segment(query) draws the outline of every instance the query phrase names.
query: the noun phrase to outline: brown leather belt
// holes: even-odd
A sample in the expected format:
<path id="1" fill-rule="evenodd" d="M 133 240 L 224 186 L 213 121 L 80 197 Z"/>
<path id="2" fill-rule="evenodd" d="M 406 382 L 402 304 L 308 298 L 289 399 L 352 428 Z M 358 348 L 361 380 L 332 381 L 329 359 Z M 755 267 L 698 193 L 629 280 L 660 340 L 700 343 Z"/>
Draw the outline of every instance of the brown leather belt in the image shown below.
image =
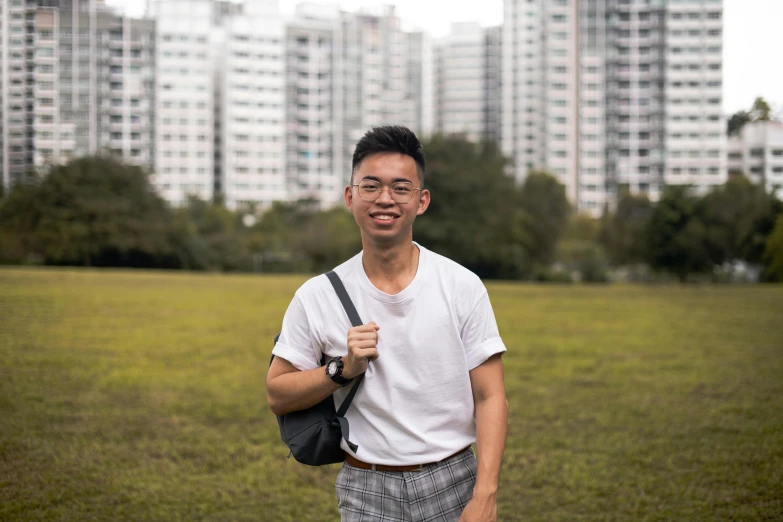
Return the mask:
<path id="1" fill-rule="evenodd" d="M 379 471 L 402 472 L 420 471 L 425 467 L 442 462 L 458 455 L 470 449 L 470 445 L 466 448 L 462 449 L 440 461 L 416 465 L 406 465 L 398 466 L 377 464 L 377 465 L 367 463 L 359 460 L 346 452 L 345 462 L 350 465 L 362 469 Z"/>

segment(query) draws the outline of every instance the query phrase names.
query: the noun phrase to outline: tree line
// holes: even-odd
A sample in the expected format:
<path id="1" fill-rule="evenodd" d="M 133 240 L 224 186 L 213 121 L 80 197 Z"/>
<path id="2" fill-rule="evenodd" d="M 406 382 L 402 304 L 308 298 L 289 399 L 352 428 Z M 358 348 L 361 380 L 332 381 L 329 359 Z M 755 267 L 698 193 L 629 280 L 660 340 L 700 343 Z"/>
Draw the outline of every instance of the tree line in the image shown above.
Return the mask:
<path id="1" fill-rule="evenodd" d="M 474 144 L 458 138 L 436 136 L 424 143 L 427 156 L 426 186 L 433 194 L 429 210 L 417 219 L 413 238 L 430 249 L 447 256 L 485 278 L 548 281 L 606 281 L 614 268 L 643 265 L 685 281 L 697 275 L 714 275 L 716 267 L 741 261 L 762 266 L 764 280 L 783 281 L 783 206 L 778 199 L 741 176 L 699 198 L 686 187 L 668 187 L 659 202 L 653 204 L 643 196 L 621 194 L 616 208 L 599 219 L 572 213 L 562 184 L 547 172 L 531 172 L 521 184 L 507 174 L 507 161 L 494 143 Z M 184 206 L 172 207 L 157 195 L 143 171 L 108 157 L 86 157 L 53 168 L 46 176 L 18 186 L 0 199 L 0 263 L 151 268 L 270 273 L 323 273 L 361 250 L 360 234 L 351 214 L 344 208 L 321 209 L 317 201 L 276 202 L 260 215 L 250 208 L 234 212 L 219 203 L 190 198 Z"/>

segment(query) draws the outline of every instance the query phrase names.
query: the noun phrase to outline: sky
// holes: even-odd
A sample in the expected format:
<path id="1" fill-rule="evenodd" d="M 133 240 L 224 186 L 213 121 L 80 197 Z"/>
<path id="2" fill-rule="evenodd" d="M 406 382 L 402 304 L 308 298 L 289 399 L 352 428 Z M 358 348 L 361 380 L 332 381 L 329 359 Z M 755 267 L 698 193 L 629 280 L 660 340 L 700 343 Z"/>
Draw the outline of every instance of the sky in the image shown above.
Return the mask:
<path id="1" fill-rule="evenodd" d="M 783 0 L 724 0 L 724 89 L 723 112 L 728 115 L 742 109 L 748 109 L 757 96 L 762 96 L 770 102 L 774 112 L 783 117 L 783 61 L 780 56 L 783 46 Z M 486 26 L 502 24 L 503 15 L 503 0 L 460 1 L 438 0 L 390 0 L 382 1 L 338 0 L 309 0 L 309 3 L 326 4 L 338 4 L 345 10 L 354 11 L 363 6 L 383 4 L 393 4 L 406 29 L 420 29 L 428 32 L 435 38 L 447 35 L 451 23 L 471 21 Z M 105 0 L 108 4 L 123 8 L 130 16 L 142 16 L 147 0 Z M 293 14 L 297 0 L 279 0 L 280 11 L 286 15 Z"/>

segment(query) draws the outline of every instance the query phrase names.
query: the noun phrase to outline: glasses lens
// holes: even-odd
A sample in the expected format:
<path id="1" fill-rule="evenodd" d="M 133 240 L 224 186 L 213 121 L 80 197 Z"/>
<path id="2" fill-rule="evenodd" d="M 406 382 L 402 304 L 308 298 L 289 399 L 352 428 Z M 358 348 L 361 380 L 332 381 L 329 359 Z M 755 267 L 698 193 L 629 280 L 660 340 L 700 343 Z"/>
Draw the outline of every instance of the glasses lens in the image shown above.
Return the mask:
<path id="1" fill-rule="evenodd" d="M 395 202 L 402 203 L 406 203 L 410 201 L 413 195 L 414 189 L 411 183 L 403 182 L 396 182 L 391 185 L 390 190 L 391 197 Z M 373 202 L 378 199 L 383 189 L 380 183 L 370 181 L 363 181 L 358 185 L 359 195 L 364 201 Z"/>
<path id="2" fill-rule="evenodd" d="M 379 183 L 364 181 L 359 184 L 358 188 L 359 192 L 359 196 L 364 200 L 370 202 L 375 201 L 378 197 L 381 191 L 381 187 Z"/>
<path id="3" fill-rule="evenodd" d="M 409 183 L 400 182 L 392 184 L 391 189 L 392 197 L 396 202 L 401 203 L 407 203 L 411 199 L 413 192 L 413 186 Z"/>

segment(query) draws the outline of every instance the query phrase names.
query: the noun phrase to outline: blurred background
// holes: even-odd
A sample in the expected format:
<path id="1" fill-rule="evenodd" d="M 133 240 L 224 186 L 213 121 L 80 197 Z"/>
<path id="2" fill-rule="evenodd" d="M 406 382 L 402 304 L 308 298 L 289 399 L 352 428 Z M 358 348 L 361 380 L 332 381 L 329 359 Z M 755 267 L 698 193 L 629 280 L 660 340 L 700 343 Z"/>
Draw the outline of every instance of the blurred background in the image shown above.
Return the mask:
<path id="1" fill-rule="evenodd" d="M 270 0 L 58 1 L 9 0 L 2 14 L 2 203 L 0 207 L 0 260 L 5 263 L 150 267 L 254 271 L 322 271 L 359 250 L 358 236 L 341 207 L 355 143 L 371 126 L 406 124 L 426 142 L 435 204 L 422 220 L 416 237 L 486 277 L 543 280 L 651 279 L 663 273 L 680 279 L 781 280 L 780 229 L 774 234 L 783 179 L 783 70 L 774 66 L 783 4 L 770 0 L 512 1 L 444 7 L 436 2 L 401 2 L 396 6 L 357 2 L 300 4 Z"/>
<path id="2" fill-rule="evenodd" d="M 415 241 L 468 267 L 484 279 L 507 351 L 504 357 L 509 429 L 499 492 L 499 521 L 783 520 L 783 287 L 783 239 L 783 67 L 783 3 L 779 0 L 526 0 L 299 3 L 267 0 L 0 0 L 0 517 L 0 521 L 85 520 L 337 521 L 334 487 L 337 465 L 314 469 L 289 460 L 263 387 L 273 342 L 295 290 L 311 276 L 330 269 L 362 249 L 358 229 L 342 202 L 355 142 L 372 126 L 397 123 L 412 128 L 424 142 L 432 204 L 414 227 Z"/>

